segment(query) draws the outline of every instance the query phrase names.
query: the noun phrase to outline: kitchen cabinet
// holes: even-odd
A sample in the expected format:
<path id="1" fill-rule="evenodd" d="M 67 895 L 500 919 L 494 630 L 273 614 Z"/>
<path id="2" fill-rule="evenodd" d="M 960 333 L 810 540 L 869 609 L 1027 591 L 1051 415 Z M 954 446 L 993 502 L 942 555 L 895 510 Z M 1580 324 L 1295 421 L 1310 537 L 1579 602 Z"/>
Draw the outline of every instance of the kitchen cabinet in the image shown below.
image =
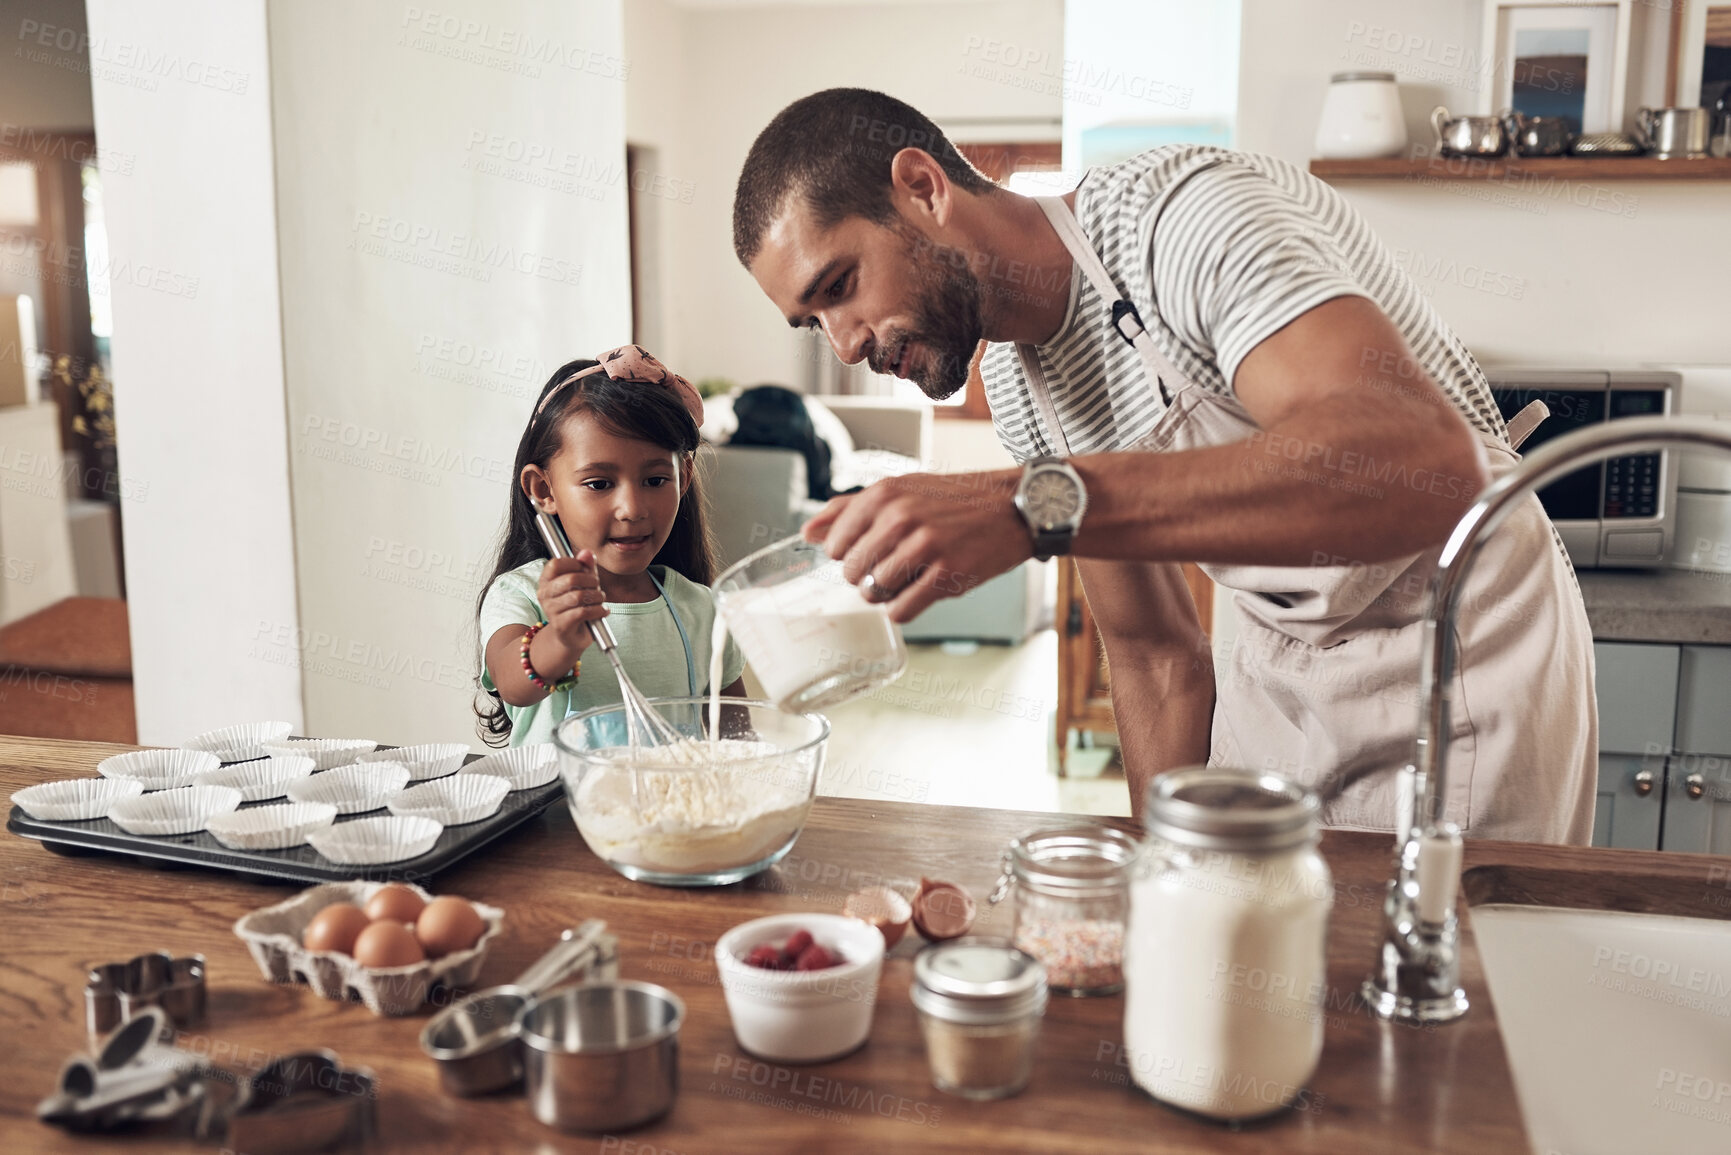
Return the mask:
<path id="1" fill-rule="evenodd" d="M 1599 769 L 1593 845 L 1625 848 L 1656 849 L 1659 844 L 1664 796 L 1665 765 L 1674 729 L 1679 660 L 1678 646 L 1595 643 L 1596 685 L 1599 720 Z"/>
<path id="2" fill-rule="evenodd" d="M 1599 713 L 1599 771 L 1594 846 L 1731 854 L 1731 647 L 1601 642 L 1595 644 L 1597 702 Z"/>
<path id="3" fill-rule="evenodd" d="M 1669 760 L 1666 782 L 1664 849 L 1686 850 L 1731 856 L 1731 647 L 1715 646 L 1681 646 L 1676 749 Z"/>

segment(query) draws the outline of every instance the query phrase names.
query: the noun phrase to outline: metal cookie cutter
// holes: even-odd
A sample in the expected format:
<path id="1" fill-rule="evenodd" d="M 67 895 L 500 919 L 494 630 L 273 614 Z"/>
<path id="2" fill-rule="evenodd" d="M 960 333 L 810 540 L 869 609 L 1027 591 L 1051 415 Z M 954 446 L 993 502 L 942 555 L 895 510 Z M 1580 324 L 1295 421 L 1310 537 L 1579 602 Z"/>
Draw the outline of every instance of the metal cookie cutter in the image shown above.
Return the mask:
<path id="1" fill-rule="evenodd" d="M 129 961 L 104 964 L 89 970 L 86 991 L 88 1033 L 101 1036 L 140 1014 L 147 1007 L 161 1007 L 174 1027 L 184 1027 L 203 1019 L 206 1007 L 205 959 L 202 953 L 177 959 L 164 950 L 135 957 Z"/>
<path id="2" fill-rule="evenodd" d="M 167 1123 L 184 1130 L 193 1122 L 193 1114 L 205 1098 L 205 1087 L 196 1078 L 200 1065 L 197 1058 L 157 1042 L 159 1035 L 168 1030 L 168 1017 L 161 1008 L 146 1008 L 103 1041 L 95 1056 L 73 1055 L 62 1068 L 56 1093 L 38 1104 L 37 1115 L 45 1122 L 79 1132 L 108 1131 L 133 1123 Z"/>
<path id="3" fill-rule="evenodd" d="M 226 1148 L 252 1155 L 289 1155 L 369 1142 L 375 1132 L 376 1079 L 372 1071 L 364 1067 L 344 1068 L 335 1052 L 320 1049 L 281 1056 L 246 1079 L 228 1125 Z"/>
<path id="4" fill-rule="evenodd" d="M 516 1086 L 524 1076 L 524 1054 L 517 1014 L 536 995 L 573 978 L 583 981 L 616 978 L 618 965 L 617 939 L 606 932 L 604 921 L 592 919 L 562 933 L 560 940 L 511 984 L 486 989 L 470 994 L 429 1020 L 420 1037 L 421 1049 L 438 1063 L 442 1088 L 450 1095 L 475 1096 Z"/>

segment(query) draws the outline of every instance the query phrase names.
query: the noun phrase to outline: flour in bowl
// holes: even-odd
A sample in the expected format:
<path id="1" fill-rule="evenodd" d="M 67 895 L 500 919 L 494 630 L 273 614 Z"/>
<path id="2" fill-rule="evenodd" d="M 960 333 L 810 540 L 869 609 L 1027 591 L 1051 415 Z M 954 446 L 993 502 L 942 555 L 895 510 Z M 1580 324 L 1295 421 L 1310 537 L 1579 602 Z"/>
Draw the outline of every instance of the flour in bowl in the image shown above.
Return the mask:
<path id="1" fill-rule="evenodd" d="M 728 869 L 759 861 L 781 849 L 797 835 L 811 806 L 811 780 L 797 755 L 789 756 L 773 744 L 735 739 L 688 740 L 665 746 L 599 751 L 617 764 L 587 773 L 571 803 L 580 833 L 593 851 L 607 861 L 661 873 L 688 874 Z"/>

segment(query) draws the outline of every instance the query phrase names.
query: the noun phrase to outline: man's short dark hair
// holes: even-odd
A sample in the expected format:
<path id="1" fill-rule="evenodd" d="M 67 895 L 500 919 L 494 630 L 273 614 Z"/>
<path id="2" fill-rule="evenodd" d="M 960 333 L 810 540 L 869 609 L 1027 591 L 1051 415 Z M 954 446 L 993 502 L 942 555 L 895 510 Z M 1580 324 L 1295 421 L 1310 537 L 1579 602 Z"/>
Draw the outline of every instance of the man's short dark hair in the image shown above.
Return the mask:
<path id="1" fill-rule="evenodd" d="M 881 224 L 891 218 L 891 159 L 904 148 L 920 148 L 934 157 L 952 183 L 971 192 L 984 192 L 997 187 L 968 162 L 932 121 L 908 104 L 877 91 L 855 88 L 835 88 L 812 94 L 785 107 L 757 137 L 745 161 L 735 193 L 733 245 L 740 262 L 748 267 L 759 252 L 765 233 L 794 193 L 802 197 L 821 227 L 829 228 L 854 215 Z"/>

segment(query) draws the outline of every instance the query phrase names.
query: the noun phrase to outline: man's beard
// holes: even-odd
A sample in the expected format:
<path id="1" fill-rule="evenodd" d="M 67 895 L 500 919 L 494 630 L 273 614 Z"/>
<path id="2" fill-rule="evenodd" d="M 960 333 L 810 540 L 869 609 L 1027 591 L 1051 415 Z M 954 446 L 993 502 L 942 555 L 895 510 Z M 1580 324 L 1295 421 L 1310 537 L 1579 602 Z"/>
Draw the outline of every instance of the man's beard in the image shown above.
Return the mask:
<path id="1" fill-rule="evenodd" d="M 981 286 L 962 251 L 935 245 L 905 223 L 898 225 L 908 265 L 918 282 L 914 306 L 915 328 L 891 330 L 876 351 L 870 368 L 879 373 L 889 373 L 903 350 L 917 342 L 929 355 L 925 363 L 904 369 L 909 379 L 934 401 L 951 397 L 967 384 L 972 361 L 982 337 Z"/>

